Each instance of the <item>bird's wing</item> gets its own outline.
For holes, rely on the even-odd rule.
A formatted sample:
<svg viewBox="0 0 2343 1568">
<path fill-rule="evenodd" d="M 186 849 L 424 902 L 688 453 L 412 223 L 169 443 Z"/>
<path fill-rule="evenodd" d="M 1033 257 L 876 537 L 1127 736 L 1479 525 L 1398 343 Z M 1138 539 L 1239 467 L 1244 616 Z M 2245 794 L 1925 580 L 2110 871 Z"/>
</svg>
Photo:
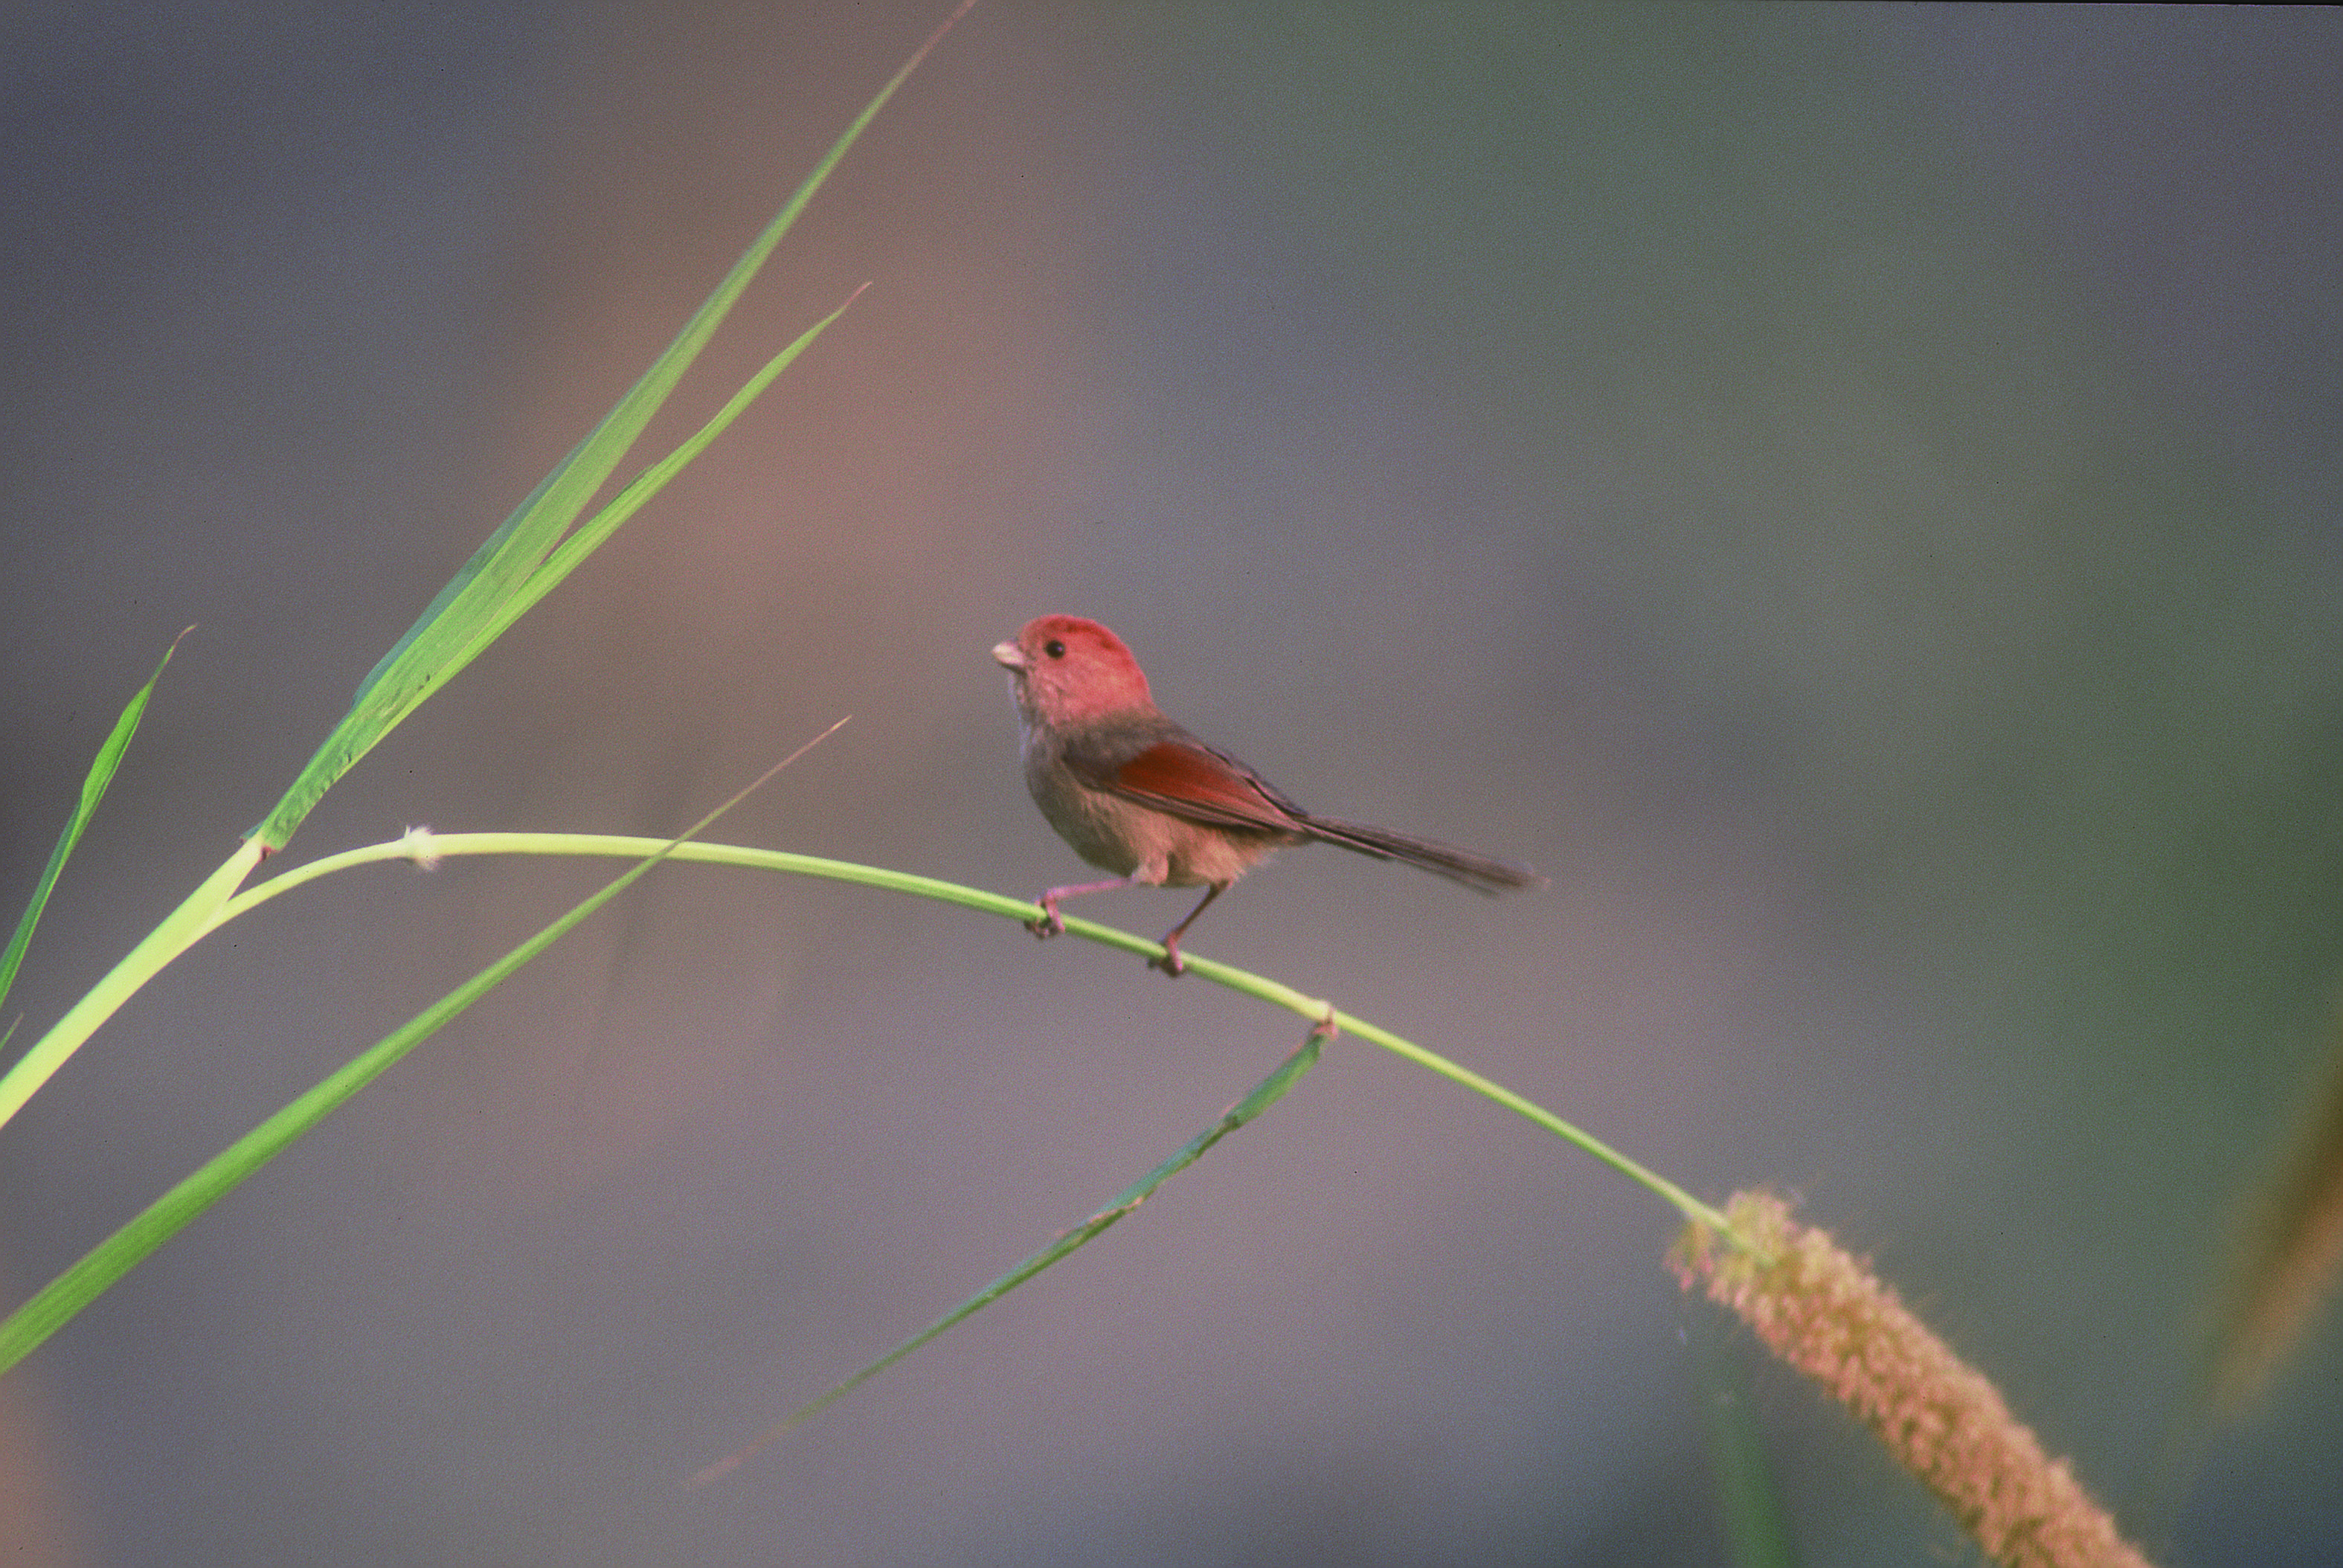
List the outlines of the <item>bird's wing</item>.
<svg viewBox="0 0 2343 1568">
<path fill-rule="evenodd" d="M 1089 754 L 1069 748 L 1067 764 L 1090 785 L 1200 824 L 1288 833 L 1295 830 L 1299 810 L 1242 763 L 1189 737 L 1159 739 L 1129 755 Z"/>
</svg>

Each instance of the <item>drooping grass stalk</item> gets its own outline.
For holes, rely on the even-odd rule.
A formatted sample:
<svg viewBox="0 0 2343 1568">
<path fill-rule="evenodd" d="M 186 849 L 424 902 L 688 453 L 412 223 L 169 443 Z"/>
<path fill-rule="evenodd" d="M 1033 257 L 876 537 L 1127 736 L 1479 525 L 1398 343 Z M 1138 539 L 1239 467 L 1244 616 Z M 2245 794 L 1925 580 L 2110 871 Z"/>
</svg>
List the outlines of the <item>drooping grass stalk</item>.
<svg viewBox="0 0 2343 1568">
<path fill-rule="evenodd" d="M 1823 1232 L 1794 1224 L 1778 1201 L 1745 1193 L 1723 1213 L 1522 1096 L 1401 1037 L 1276 981 L 1191 953 L 1191 972 L 1390 1049 L 1550 1131 L 1674 1204 L 1690 1221 L 1675 1261 L 1687 1289 L 1696 1280 L 1750 1322 L 1774 1350 L 1852 1410 L 2001 1563 L 2046 1568 L 2088 1563 L 2145 1567 L 2062 1462 L 2050 1461 L 1983 1376 L 1966 1365 L 1861 1264 L 1837 1249 Z M 1026 923 L 1041 913 L 1027 901 L 932 878 L 784 851 L 623 836 L 531 833 L 436 833 L 417 828 L 397 839 L 345 852 L 287 871 L 221 902 L 207 930 L 326 875 L 397 859 L 428 866 L 453 855 L 614 855 L 641 862 L 604 896 L 665 858 L 837 879 L 938 900 Z M 488 971 L 310 1092 L 187 1180 L 0 1325 L 0 1369 L 19 1358 L 126 1270 L 494 981 Z M 719 1477 L 756 1451 L 1104 1231 L 1212 1145 L 1281 1097 L 1316 1060 L 1320 1037 L 1314 1030 L 1306 1045 L 1221 1121 L 1096 1213 L 923 1331 L 783 1419 L 746 1448 L 693 1477 L 694 1485 Z M 1148 958 L 1161 954 L 1159 942 L 1070 916 L 1067 933 Z M 515 967 L 543 944 L 507 956 Z"/>
<path fill-rule="evenodd" d="M 479 548 L 361 682 L 350 708 L 268 814 L 231 856 L 0 1077 L 0 1125 L 4 1125 L 116 1009 L 216 922 L 227 901 L 262 859 L 282 847 L 327 789 L 386 736 L 584 560 L 724 429 L 847 307 L 842 306 L 817 322 L 767 364 L 689 438 L 637 476 L 589 521 L 572 526 L 619 464 L 802 210 L 877 115 L 974 0 L 964 0 L 874 96 L 648 370 Z M 52 878 L 45 878 L 19 935 L 27 937 Z M 111 741 L 100 762 L 120 755 Z"/>
</svg>

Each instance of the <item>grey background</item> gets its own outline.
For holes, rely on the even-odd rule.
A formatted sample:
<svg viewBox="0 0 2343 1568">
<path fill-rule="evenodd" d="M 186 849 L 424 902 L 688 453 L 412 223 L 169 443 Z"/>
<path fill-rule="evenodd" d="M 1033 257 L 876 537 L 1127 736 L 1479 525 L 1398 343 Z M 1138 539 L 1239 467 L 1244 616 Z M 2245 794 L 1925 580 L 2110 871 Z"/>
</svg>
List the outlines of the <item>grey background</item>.
<svg viewBox="0 0 2343 1568">
<path fill-rule="evenodd" d="M 1315 807 L 1530 859 L 1554 886 L 1502 903 L 1326 849 L 1290 854 L 1214 909 L 1192 945 L 1332 998 L 1504 1081 L 1704 1194 L 1775 1182 L 1881 1267 L 2169 1562 L 2312 1563 L 2343 1557 L 2333 1326 L 2160 1504 L 2151 1483 L 2230 1231 L 2327 1054 L 2343 829 L 2338 659 L 2343 28 L 2328 12 L 1000 5 L 976 10 L 873 131 L 712 350 L 669 434 L 863 279 L 874 287 L 705 462 L 329 796 L 291 847 L 297 859 L 431 826 L 672 829 L 842 712 L 853 724 L 733 818 L 723 835 L 1031 892 L 1081 870 L 1023 799 L 992 642 L 1044 609 L 1093 614 L 1126 635 L 1172 712 Z M 1850 1424 L 1676 1295 L 1664 1208 L 1523 1123 L 1358 1042 L 1108 1238 L 706 1493 L 676 1482 L 974 1289 L 1178 1146 L 1291 1048 L 1294 1020 L 1100 950 L 870 891 L 679 868 L 583 930 L 193 1228 L 0 1384 L 8 1535 L 24 1563 L 1687 1563 L 1725 1559 L 1704 1443 L 1713 1340 L 1745 1374 L 1805 1562 L 1936 1563 L 1959 1537 Z M 1 887 L 28 889 L 106 725 L 180 627 L 197 622 L 9 1000 L 43 1028 L 256 821 L 387 645 L 475 543 L 642 366 L 940 7 L 544 3 L 432 9 L 20 5 L 0 25 Z M 598 882 L 608 867 L 477 862 L 339 877 L 223 933 L 141 996 L 0 1137 L 0 1277 L 19 1299 L 226 1141 Z M 1088 911 L 1151 934 L 1183 897 L 1131 893 Z"/>
</svg>

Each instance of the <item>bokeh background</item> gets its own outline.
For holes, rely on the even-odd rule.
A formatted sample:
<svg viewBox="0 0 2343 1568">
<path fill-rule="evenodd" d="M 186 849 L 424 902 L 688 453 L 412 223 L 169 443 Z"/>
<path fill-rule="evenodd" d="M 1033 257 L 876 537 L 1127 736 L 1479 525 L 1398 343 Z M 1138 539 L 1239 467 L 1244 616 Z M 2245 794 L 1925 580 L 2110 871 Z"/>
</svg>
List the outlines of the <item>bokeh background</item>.
<svg viewBox="0 0 2343 1568">
<path fill-rule="evenodd" d="M 1314 806 L 1532 859 L 1554 886 L 1505 902 L 1325 849 L 1290 854 L 1213 910 L 1193 940 L 1461 1057 L 1707 1195 L 1771 1181 L 1877 1263 L 2163 1558 L 2200 1565 L 2343 1560 L 2343 1356 L 2329 1323 L 2266 1402 L 2156 1483 L 2227 1241 L 2321 1068 L 2343 950 L 2343 27 L 2334 12 L 985 4 L 967 19 L 852 156 L 706 359 L 670 434 L 861 281 L 871 290 L 698 468 L 330 795 L 291 847 L 298 859 L 429 825 L 668 831 L 842 713 L 851 725 L 731 819 L 722 835 L 1030 892 L 1081 870 L 1023 798 L 993 641 L 1046 609 L 1093 614 L 1127 636 L 1171 711 Z M 631 894 L 182 1236 L 0 1385 L 0 1474 L 12 1563 L 1674 1563 L 1722 1561 L 1708 1410 L 1746 1398 L 1807 1563 L 1957 1561 L 1960 1537 L 1851 1424 L 1677 1295 L 1664 1207 L 1521 1121 L 1356 1042 L 1107 1238 L 706 1492 L 678 1483 L 1071 1224 L 1212 1119 L 1300 1038 L 1294 1020 L 1101 950 L 866 890 L 679 868 Z M 175 633 L 195 622 L 10 1001 L 43 1028 L 256 822 L 437 584 L 633 377 L 942 5 L 538 0 L 429 8 L 17 5 L 0 24 L 0 888 L 28 890 L 104 729 Z M 477 862 L 354 873 L 271 906 L 163 977 L 0 1135 L 0 1279 L 18 1300 L 200 1161 L 608 875 L 609 867 Z M 1186 895 L 1129 893 L 1085 911 L 1152 934 Z"/>
</svg>

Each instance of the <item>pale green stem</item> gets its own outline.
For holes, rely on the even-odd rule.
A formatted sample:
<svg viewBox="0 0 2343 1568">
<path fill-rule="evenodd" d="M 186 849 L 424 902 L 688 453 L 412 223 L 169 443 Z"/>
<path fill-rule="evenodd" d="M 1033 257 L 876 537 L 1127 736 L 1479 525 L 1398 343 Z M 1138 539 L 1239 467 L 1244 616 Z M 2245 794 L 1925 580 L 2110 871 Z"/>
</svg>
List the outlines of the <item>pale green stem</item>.
<svg viewBox="0 0 2343 1568">
<path fill-rule="evenodd" d="M 1190 972 L 1295 1012 L 1312 1022 L 1331 1017 L 1340 1030 L 1381 1046 L 1504 1107 L 1595 1158 L 1675 1206 L 1686 1217 L 1728 1234 L 1731 1229 L 1721 1212 L 1594 1137 L 1503 1086 L 1380 1027 L 1275 981 L 1212 960 L 1183 952 Z M 547 833 L 433 833 L 418 829 L 400 839 L 347 851 L 292 869 L 238 895 L 220 910 L 216 926 L 315 878 L 363 864 L 397 859 L 428 864 L 443 856 L 518 854 L 642 858 L 666 847 L 667 840 L 641 837 Z M 688 841 L 671 849 L 671 860 L 728 864 L 856 883 L 961 905 L 1027 923 L 1041 913 L 1032 903 L 948 881 L 786 851 Z M 1155 957 L 1164 951 L 1158 942 L 1069 915 L 1064 921 L 1068 933 L 1137 954 Z"/>
<path fill-rule="evenodd" d="M 106 1020 L 156 974 L 210 930 L 242 910 L 229 899 L 266 852 L 258 839 L 250 839 L 105 976 L 0 1079 L 0 1124 L 5 1124 Z"/>
</svg>

